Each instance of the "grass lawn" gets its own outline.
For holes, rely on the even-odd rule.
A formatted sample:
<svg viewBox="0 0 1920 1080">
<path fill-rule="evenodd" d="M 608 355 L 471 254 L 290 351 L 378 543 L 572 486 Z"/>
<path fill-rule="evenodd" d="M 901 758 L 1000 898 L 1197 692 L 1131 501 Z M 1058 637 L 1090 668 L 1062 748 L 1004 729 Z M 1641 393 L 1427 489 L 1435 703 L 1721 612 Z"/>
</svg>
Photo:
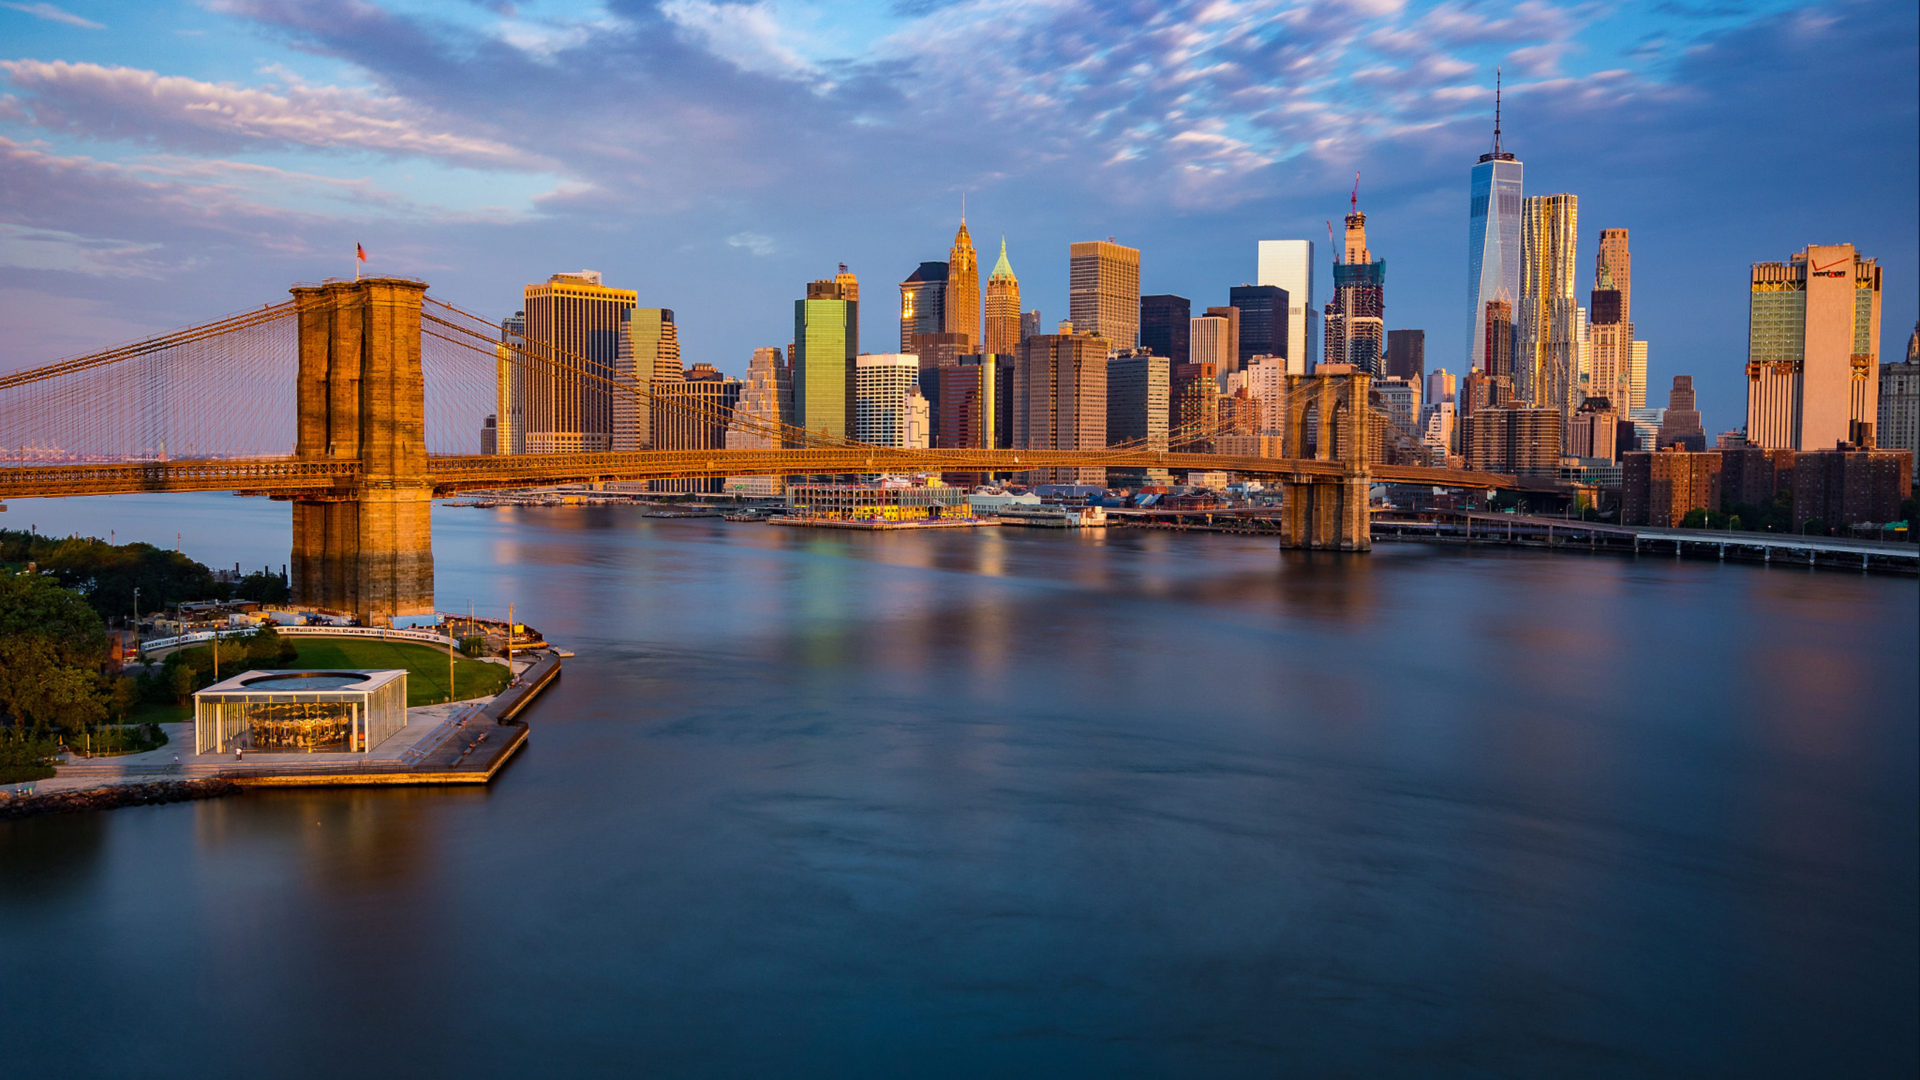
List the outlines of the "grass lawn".
<svg viewBox="0 0 1920 1080">
<path fill-rule="evenodd" d="M 194 713 L 192 704 L 182 705 L 142 702 L 134 707 L 126 722 L 132 724 L 152 723 L 164 724 L 194 721 Z"/>
<path fill-rule="evenodd" d="M 299 650 L 298 660 L 283 667 L 313 670 L 342 669 L 405 669 L 408 673 L 408 707 L 449 701 L 447 652 L 443 649 L 415 643 L 357 638 L 321 639 L 293 638 Z M 456 654 L 454 676 L 458 700 L 499 693 L 509 681 L 509 670 L 503 665 L 469 659 Z"/>
</svg>

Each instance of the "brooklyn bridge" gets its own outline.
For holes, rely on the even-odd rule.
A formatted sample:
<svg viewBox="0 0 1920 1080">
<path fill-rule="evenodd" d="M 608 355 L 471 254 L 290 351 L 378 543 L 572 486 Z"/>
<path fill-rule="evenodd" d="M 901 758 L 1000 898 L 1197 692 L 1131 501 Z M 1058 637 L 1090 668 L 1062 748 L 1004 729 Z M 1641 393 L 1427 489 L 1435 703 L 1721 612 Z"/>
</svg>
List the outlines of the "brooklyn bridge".
<svg viewBox="0 0 1920 1080">
<path fill-rule="evenodd" d="M 1514 477 L 1466 470 L 1369 462 L 1368 445 L 1377 416 L 1367 404 L 1366 374 L 1288 376 L 1279 458 L 1168 451 L 1166 445 L 1204 444 L 1209 432 L 1174 430 L 1165 444 L 1128 443 L 1092 449 L 888 448 L 725 410 L 717 405 L 654 392 L 650 384 L 548 343 L 507 340 L 485 317 L 427 295 L 427 284 L 409 279 L 377 278 L 294 287 L 288 300 L 139 342 L 0 376 L 0 499 L 223 490 L 290 501 L 293 515 L 292 581 L 298 602 L 379 622 L 433 610 L 433 570 L 429 513 L 433 498 L 468 491 L 590 482 L 770 475 L 811 476 L 931 473 L 1017 473 L 1088 468 L 1224 471 L 1276 483 L 1283 489 L 1282 546 L 1353 551 L 1369 549 L 1368 492 L 1378 482 L 1486 489 L 1514 486 Z M 502 377 L 514 368 L 529 378 L 571 380 L 623 400 L 747 432 L 768 448 L 488 455 L 469 453 Z"/>
</svg>

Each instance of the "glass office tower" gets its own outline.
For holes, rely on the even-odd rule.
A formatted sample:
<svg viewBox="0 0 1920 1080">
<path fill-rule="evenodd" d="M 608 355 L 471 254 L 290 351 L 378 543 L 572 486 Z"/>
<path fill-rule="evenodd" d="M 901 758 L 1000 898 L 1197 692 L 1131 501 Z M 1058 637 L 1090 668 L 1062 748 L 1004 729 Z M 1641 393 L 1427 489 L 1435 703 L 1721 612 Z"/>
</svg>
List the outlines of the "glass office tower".
<svg viewBox="0 0 1920 1080">
<path fill-rule="evenodd" d="M 1494 151 L 1481 155 L 1471 174 L 1468 291 L 1473 323 L 1470 334 L 1471 370 L 1485 370 L 1486 316 L 1487 304 L 1497 299 L 1514 305 L 1519 299 L 1521 279 L 1521 224 L 1523 213 L 1523 164 L 1511 153 L 1500 150 L 1497 118 Z"/>
<path fill-rule="evenodd" d="M 795 354 L 792 377 L 795 423 L 813 433 L 839 438 L 852 436 L 853 386 L 851 371 L 858 348 L 858 301 L 846 298 L 845 284 L 832 280 L 809 282 L 806 299 L 795 301 Z"/>
</svg>

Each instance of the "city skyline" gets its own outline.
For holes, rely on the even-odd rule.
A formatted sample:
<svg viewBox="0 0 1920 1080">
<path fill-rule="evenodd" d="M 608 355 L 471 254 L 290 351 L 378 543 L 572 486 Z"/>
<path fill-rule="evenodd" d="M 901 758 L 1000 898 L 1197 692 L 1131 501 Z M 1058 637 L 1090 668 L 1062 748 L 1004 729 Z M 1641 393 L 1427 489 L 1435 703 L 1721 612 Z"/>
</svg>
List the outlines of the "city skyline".
<svg viewBox="0 0 1920 1080">
<path fill-rule="evenodd" d="M 713 5 L 673 4 L 667 14 L 608 10 L 599 30 L 531 5 L 516 17 L 386 14 L 367 6 L 333 13 L 357 34 L 263 5 L 228 5 L 228 13 L 77 4 L 53 8 L 108 31 L 7 8 L 0 137 L 17 202 L 1 236 L 0 313 L 25 366 L 257 303 L 255 281 L 347 274 L 354 242 L 366 244 L 373 272 L 413 274 L 510 315 L 520 284 L 568 266 L 591 265 L 650 305 L 677 310 L 688 360 L 742 375 L 753 347 L 785 340 L 786 304 L 821 269 L 843 261 L 873 281 L 898 281 L 948 246 L 954 195 L 968 193 L 970 224 L 1008 242 L 1022 268 L 1022 298 L 1049 329 L 1066 315 L 1066 244 L 1109 234 L 1142 251 L 1141 292 L 1191 296 L 1196 311 L 1225 302 L 1230 287 L 1255 280 L 1258 241 L 1323 236 L 1357 168 L 1366 179 L 1371 233 L 1397 266 L 1387 328 L 1429 331 L 1428 367 L 1465 373 L 1453 350 L 1470 336 L 1462 303 L 1469 169 L 1491 141 L 1492 68 L 1506 65 L 1503 147 L 1527 161 L 1529 191 L 1579 195 L 1585 252 L 1603 227 L 1632 229 L 1642 300 L 1633 308 L 1636 337 L 1652 342 L 1651 385 L 1692 373 L 1710 431 L 1742 422 L 1746 267 L 1812 243 L 1852 243 L 1888 273 L 1881 355 L 1898 355 L 1914 319 L 1915 229 L 1911 9 L 1886 4 L 1766 8 L 1744 17 L 1663 18 L 1663 44 L 1623 37 L 1619 24 L 1546 8 L 1537 22 L 1444 27 L 1445 7 L 1347 13 L 1338 59 L 1299 87 L 1262 73 L 1267 90 L 1322 104 L 1350 89 L 1343 136 L 1322 147 L 1223 97 L 1218 74 L 1206 77 L 1210 119 L 1164 127 L 1121 166 L 1091 166 L 1079 176 L 997 154 L 963 165 L 933 154 L 850 172 L 803 153 L 756 182 L 696 180 L 595 157 L 563 123 L 536 146 L 506 122 L 555 113 L 552 91 L 502 102 L 595 45 L 615 56 L 643 48 L 636 26 L 666 25 L 664 48 L 711 93 L 702 106 L 730 110 L 773 147 L 784 145 L 762 122 L 768 109 L 803 109 L 801 130 L 850 125 L 878 99 L 852 60 L 843 81 L 821 90 L 819 60 L 783 73 L 753 70 L 686 25 Z M 1749 124 L 1754 86 L 1843 58 L 1889 104 L 1828 119 L 1813 100 L 1780 103 L 1764 125 Z M 1819 135 L 1831 166 L 1853 181 L 1787 193 L 1753 181 L 1748 166 Z M 1236 8 L 1212 22 L 1176 6 L 1159 21 L 1187 21 L 1214 54 L 1234 27 L 1252 26 L 1269 48 L 1232 56 L 1247 74 L 1273 71 L 1272 25 L 1297 23 Z M 1148 49 L 1151 29 L 1075 8 L 1085 30 L 1100 57 Z M 713 132 L 661 122 L 647 138 L 685 138 L 699 160 L 717 160 Z M 484 42 L 501 85 L 482 91 L 454 45 Z M 1112 131 L 1052 133 L 1049 153 L 1108 148 Z M 929 21 L 854 12 L 846 27 L 889 25 L 931 34 Z M 225 128 L 197 127 L 191 106 L 209 100 L 233 106 Z M 991 109 L 958 129 L 969 146 L 1002 111 Z M 1697 152 L 1683 169 L 1669 154 L 1683 130 Z M 129 143 L 111 117 L 145 121 L 147 134 Z M 1423 28 L 1438 34 L 1424 51 L 1392 39 Z M 1163 105 L 1147 87 L 1123 84 L 1141 108 Z M 1316 265 L 1316 298 L 1330 294 L 1330 264 Z M 998 62 L 1040 71 L 1039 57 L 1017 53 Z M 641 104 L 667 91 L 625 83 Z M 1583 253 L 1575 295 L 1594 287 Z M 954 35 L 983 33 L 962 11 Z M 747 91 L 776 91 L 766 107 L 744 99 Z M 826 198 L 808 176 L 845 185 Z M 1065 120 L 1091 115 L 1064 101 Z"/>
</svg>

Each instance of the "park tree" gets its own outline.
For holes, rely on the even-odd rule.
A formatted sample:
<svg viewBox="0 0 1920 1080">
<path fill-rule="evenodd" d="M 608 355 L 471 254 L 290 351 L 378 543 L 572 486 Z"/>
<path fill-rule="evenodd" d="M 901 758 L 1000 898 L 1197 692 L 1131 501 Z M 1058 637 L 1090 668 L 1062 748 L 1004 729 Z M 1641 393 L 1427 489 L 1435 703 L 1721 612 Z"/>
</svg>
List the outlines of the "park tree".
<svg viewBox="0 0 1920 1080">
<path fill-rule="evenodd" d="M 101 721 L 107 713 L 107 691 L 100 673 L 106 650 L 106 634 L 100 618 L 79 596 L 44 575 L 36 573 L 0 576 L 0 715 L 33 728 L 62 727 L 76 730 Z"/>
<path fill-rule="evenodd" d="M 96 538 L 46 538 L 16 531 L 0 532 L 0 561 L 15 563 L 33 562 L 54 576 L 60 584 L 79 593 L 92 608 L 105 618 L 122 618 L 132 615 L 135 588 L 140 589 L 139 606 L 150 612 L 177 602 L 223 598 L 227 587 L 214 582 L 210 569 L 181 553 L 142 543 L 115 545 Z"/>
<path fill-rule="evenodd" d="M 297 649 L 287 637 L 279 632 L 272 622 L 262 624 L 246 642 L 247 662 L 254 667 L 276 667 L 294 660 L 297 655 Z M 226 658 L 222 653 L 223 664 Z"/>
</svg>

